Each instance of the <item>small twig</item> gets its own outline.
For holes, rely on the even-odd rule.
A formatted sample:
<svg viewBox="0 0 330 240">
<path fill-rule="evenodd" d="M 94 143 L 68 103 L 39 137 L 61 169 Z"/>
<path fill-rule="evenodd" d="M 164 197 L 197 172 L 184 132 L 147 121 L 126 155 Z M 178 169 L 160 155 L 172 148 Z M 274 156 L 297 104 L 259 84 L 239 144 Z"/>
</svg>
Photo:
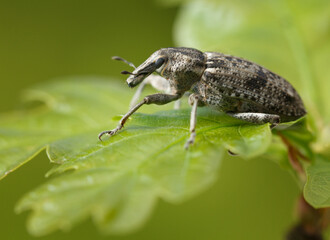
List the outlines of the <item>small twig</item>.
<svg viewBox="0 0 330 240">
<path fill-rule="evenodd" d="M 297 212 L 299 220 L 297 224 L 292 228 L 291 228 L 286 236 L 286 240 L 323 240 L 323 231 L 329 226 L 330 220 L 330 209 L 328 208 L 315 209 L 308 203 L 306 201 L 302 195 L 298 200 L 297 205 Z M 286 146 L 288 150 L 288 155 L 289 161 L 294 170 L 296 171 L 302 182 L 306 182 L 306 174 L 302 165 L 299 158 L 305 161 L 310 161 L 307 157 L 300 152 L 297 148 L 292 145 L 284 135 L 278 132 L 278 134 L 283 142 Z"/>
<path fill-rule="evenodd" d="M 289 161 L 294 170 L 296 171 L 302 181 L 305 181 L 306 177 L 306 175 L 303 167 L 298 157 L 302 158 L 304 160 L 309 161 L 307 157 L 305 156 L 288 141 L 288 139 L 279 132 L 278 133 L 278 134 L 285 145 L 287 146 L 288 150 L 288 155 Z"/>
<path fill-rule="evenodd" d="M 316 209 L 307 203 L 303 196 L 300 196 L 297 203 L 297 213 L 299 221 L 296 225 L 291 228 L 286 236 L 286 240 L 322 240 L 324 239 L 322 235 L 323 231 L 328 227 L 330 218 L 330 213 L 329 208 Z"/>
</svg>

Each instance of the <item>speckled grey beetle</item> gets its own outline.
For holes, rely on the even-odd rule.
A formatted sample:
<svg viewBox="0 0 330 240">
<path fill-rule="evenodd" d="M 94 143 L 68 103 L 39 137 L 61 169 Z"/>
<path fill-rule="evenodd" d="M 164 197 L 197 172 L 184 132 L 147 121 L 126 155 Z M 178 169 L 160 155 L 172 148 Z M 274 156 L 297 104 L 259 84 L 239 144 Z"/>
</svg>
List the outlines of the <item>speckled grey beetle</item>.
<svg viewBox="0 0 330 240">
<path fill-rule="evenodd" d="M 129 117 L 144 104 L 154 104 L 163 105 L 181 98 L 187 90 L 192 93 L 189 97 L 189 102 L 192 107 L 190 125 L 190 137 L 186 143 L 186 148 L 193 144 L 196 136 L 195 130 L 197 106 L 211 106 L 235 118 L 258 124 L 267 123 L 275 125 L 281 122 L 293 121 L 305 115 L 306 113 L 302 100 L 291 84 L 278 75 L 255 63 L 236 57 L 215 52 L 202 52 L 196 49 L 190 48 L 163 48 L 154 53 L 142 64 L 131 73 L 126 71 L 121 73 L 130 74 L 127 80 L 128 87 L 135 87 L 151 74 L 156 72 L 169 81 L 170 93 L 159 93 L 146 96 L 142 101 L 134 106 L 124 115 L 115 129 L 108 131 L 104 131 L 99 134 L 99 140 L 105 134 L 114 135 L 122 128 Z"/>
</svg>

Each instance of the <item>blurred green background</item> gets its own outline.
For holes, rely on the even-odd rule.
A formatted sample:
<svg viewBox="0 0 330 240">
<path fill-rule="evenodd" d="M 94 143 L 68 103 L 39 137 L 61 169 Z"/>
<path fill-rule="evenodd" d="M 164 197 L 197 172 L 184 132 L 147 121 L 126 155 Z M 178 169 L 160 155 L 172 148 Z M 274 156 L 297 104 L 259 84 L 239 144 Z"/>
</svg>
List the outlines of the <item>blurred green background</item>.
<svg viewBox="0 0 330 240">
<path fill-rule="evenodd" d="M 45 1 L 8 1 L 0 0 L 0 111 L 6 111 L 19 106 L 21 90 L 56 77 L 71 75 L 115 76 L 124 82 L 124 78 L 119 74 L 121 70 L 128 69 L 123 64 L 111 61 L 111 56 L 118 55 L 128 59 L 138 65 L 154 51 L 162 47 L 174 46 L 172 32 L 173 24 L 178 11 L 177 7 L 165 7 L 152 1 L 75 1 L 71 0 Z M 276 164 L 265 159 L 259 159 L 247 162 L 237 157 L 227 157 L 223 163 L 217 183 L 203 194 L 181 205 L 172 205 L 160 202 L 151 218 L 142 229 L 135 233 L 125 236 L 101 236 L 90 221 L 81 224 L 68 233 L 59 232 L 39 239 L 187 239 L 237 239 L 270 240 L 281 239 L 284 233 L 294 222 L 294 203 L 299 194 L 298 188 L 290 175 Z M 0 238 L 6 240 L 35 239 L 27 233 L 25 226 L 27 214 L 15 215 L 13 211 L 15 204 L 23 194 L 36 187 L 44 180 L 44 174 L 51 166 L 44 152 L 35 159 L 7 177 L 0 182 Z"/>
</svg>

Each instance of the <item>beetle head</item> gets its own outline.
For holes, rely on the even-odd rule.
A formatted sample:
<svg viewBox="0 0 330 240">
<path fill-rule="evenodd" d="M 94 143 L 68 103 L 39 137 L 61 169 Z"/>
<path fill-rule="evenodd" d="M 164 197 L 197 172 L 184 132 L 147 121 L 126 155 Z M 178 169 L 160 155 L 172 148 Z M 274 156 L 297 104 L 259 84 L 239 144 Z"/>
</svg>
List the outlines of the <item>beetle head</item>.
<svg viewBox="0 0 330 240">
<path fill-rule="evenodd" d="M 161 68 L 167 60 L 166 56 L 161 55 L 159 50 L 158 52 L 153 53 L 146 61 L 136 68 L 135 69 L 131 74 L 131 72 L 123 71 L 122 74 L 130 74 L 130 75 L 126 81 L 129 87 L 135 87 L 151 74 Z"/>
<path fill-rule="evenodd" d="M 200 51 L 195 49 L 189 48 L 164 48 L 155 52 L 143 63 L 138 67 L 131 73 L 126 71 L 122 72 L 124 74 L 132 74 L 127 78 L 127 83 L 130 87 L 134 87 L 143 81 L 147 77 L 154 72 L 158 73 L 165 78 L 169 80 L 171 87 L 175 89 L 176 92 L 183 92 L 189 90 L 194 83 L 199 80 L 205 68 L 205 62 L 206 58 L 204 54 Z"/>
</svg>

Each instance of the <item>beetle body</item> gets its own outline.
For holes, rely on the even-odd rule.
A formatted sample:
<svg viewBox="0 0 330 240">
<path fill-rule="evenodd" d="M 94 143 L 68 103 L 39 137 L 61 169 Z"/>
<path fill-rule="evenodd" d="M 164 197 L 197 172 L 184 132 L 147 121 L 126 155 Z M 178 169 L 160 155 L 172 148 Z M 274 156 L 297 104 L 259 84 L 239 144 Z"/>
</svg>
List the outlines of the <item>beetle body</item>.
<svg viewBox="0 0 330 240">
<path fill-rule="evenodd" d="M 210 105 L 218 106 L 223 112 L 237 112 L 235 113 L 251 112 L 266 113 L 279 115 L 282 122 L 295 120 L 305 115 L 306 113 L 302 100 L 294 88 L 285 79 L 261 66 L 252 62 L 244 60 L 240 58 L 217 53 L 207 52 L 206 55 L 207 56 L 206 67 L 200 82 L 196 85 L 195 90 L 203 97 L 203 101 Z"/>
<path fill-rule="evenodd" d="M 102 132 L 99 137 L 106 133 L 112 135 L 122 128 L 127 118 L 137 110 L 142 104 L 164 104 L 181 98 L 185 92 L 192 92 L 189 98 L 190 103 L 193 107 L 191 118 L 191 136 L 187 143 L 187 146 L 194 142 L 197 106 L 210 106 L 237 118 L 254 123 L 264 123 L 268 122 L 274 125 L 278 123 L 295 120 L 305 115 L 306 113 L 302 100 L 294 88 L 285 79 L 263 67 L 255 63 L 236 57 L 214 52 L 202 52 L 196 49 L 190 48 L 163 48 L 154 53 L 142 64 L 133 71 L 127 80 L 128 87 L 134 87 L 140 83 L 151 74 L 155 72 L 159 74 L 168 81 L 170 88 L 170 94 L 155 94 L 146 96 L 142 102 L 134 107 L 125 115 L 116 129 Z"/>
<path fill-rule="evenodd" d="M 203 53 L 197 49 L 185 48 L 167 48 L 153 54 L 156 56 L 163 55 L 170 55 L 167 62 L 160 68 L 157 71 L 169 81 L 173 93 L 184 91 L 190 91 L 201 96 L 199 100 L 205 105 L 212 106 L 222 111 L 227 112 L 238 113 L 253 112 L 275 114 L 280 116 L 282 122 L 295 120 L 305 115 L 306 112 L 301 99 L 291 84 L 278 75 L 257 64 L 240 58 L 219 53 L 211 52 Z"/>
</svg>

